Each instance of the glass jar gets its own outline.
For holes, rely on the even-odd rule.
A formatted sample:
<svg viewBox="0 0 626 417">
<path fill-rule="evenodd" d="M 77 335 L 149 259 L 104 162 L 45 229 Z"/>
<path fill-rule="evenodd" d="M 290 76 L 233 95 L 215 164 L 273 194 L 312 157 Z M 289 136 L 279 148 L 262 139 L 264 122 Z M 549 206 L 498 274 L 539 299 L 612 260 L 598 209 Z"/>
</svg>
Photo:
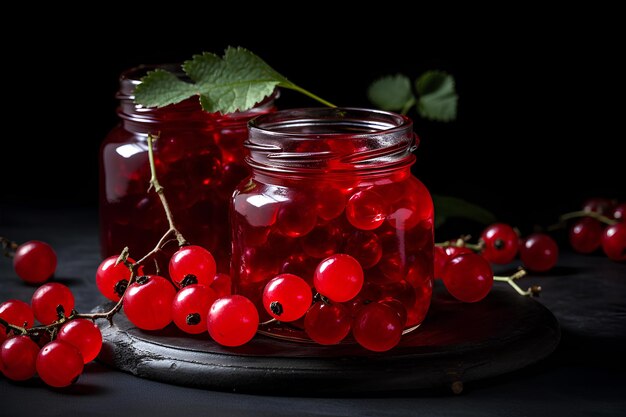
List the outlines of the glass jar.
<svg viewBox="0 0 626 417">
<path fill-rule="evenodd" d="M 415 160 L 416 138 L 412 130 L 412 122 L 406 117 L 382 111 L 348 108 L 288 109 L 259 117 L 249 123 L 249 139 L 244 143 L 250 154 L 246 159 L 252 170 L 252 176 L 240 184 L 233 195 L 231 210 L 233 237 L 232 275 L 234 292 L 247 296 L 255 303 L 263 321 L 270 319 L 262 304 L 262 293 L 267 282 L 278 274 L 291 272 L 307 281 L 315 294 L 313 283 L 314 272 L 320 261 L 333 254 L 348 254 L 358 260 L 364 271 L 364 284 L 358 295 L 344 304 L 352 314 L 370 302 L 398 300 L 406 310 L 406 329 L 414 328 L 422 322 L 428 310 L 432 293 L 433 267 L 433 205 L 428 189 L 410 173 Z M 282 337 L 305 337 L 302 320 L 290 323 L 273 322 L 264 327 L 264 332 Z"/>
<path fill-rule="evenodd" d="M 207 248 L 216 257 L 219 272 L 228 272 L 230 260 L 230 230 L 228 224 L 228 206 L 233 189 L 250 173 L 245 163 L 243 143 L 247 136 L 247 122 L 255 116 L 275 110 L 272 97 L 247 112 L 224 115 L 207 113 L 201 109 L 198 98 L 193 97 L 180 103 L 161 108 L 146 108 L 134 103 L 133 91 L 146 72 L 158 67 L 142 66 L 125 71 L 120 78 L 120 89 L 117 95 L 120 103 L 117 113 L 122 122 L 111 131 L 102 144 L 100 154 L 100 209 L 101 253 L 103 257 L 119 254 L 125 246 L 129 247 L 131 256 L 139 258 L 151 250 L 167 229 L 167 222 L 156 192 L 147 192 L 150 176 L 147 147 L 147 134 L 160 135 L 154 146 L 157 174 L 172 210 L 177 227 L 190 242 Z M 174 72 L 181 68 L 173 66 L 158 66 Z M 165 271 L 168 265 L 160 265 Z"/>
</svg>

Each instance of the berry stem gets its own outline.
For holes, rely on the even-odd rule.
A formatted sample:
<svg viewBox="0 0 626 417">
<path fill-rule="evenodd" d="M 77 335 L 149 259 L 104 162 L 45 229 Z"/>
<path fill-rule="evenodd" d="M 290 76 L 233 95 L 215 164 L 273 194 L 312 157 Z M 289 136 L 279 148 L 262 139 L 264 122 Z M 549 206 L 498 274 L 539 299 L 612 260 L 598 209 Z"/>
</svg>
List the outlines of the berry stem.
<svg viewBox="0 0 626 417">
<path fill-rule="evenodd" d="M 502 282 L 506 282 L 522 296 L 538 296 L 541 290 L 541 286 L 533 286 L 525 291 L 514 282 L 515 280 L 524 277 L 527 273 L 523 268 L 518 271 L 510 276 L 494 276 L 494 281 Z"/>
<path fill-rule="evenodd" d="M 153 249 L 142 257 L 141 259 L 134 263 L 128 261 L 129 253 L 128 247 L 124 248 L 115 265 L 122 263 L 128 267 L 131 273 L 127 286 L 119 301 L 108 311 L 96 313 L 79 313 L 74 310 L 67 316 L 63 315 L 56 321 L 48 325 L 29 328 L 28 329 L 8 323 L 4 319 L 0 318 L 0 324 L 6 327 L 7 331 L 27 335 L 33 335 L 45 331 L 49 332 L 54 336 L 61 325 L 71 320 L 81 318 L 94 320 L 99 319 L 107 319 L 111 325 L 114 315 L 122 308 L 124 297 L 130 285 L 136 281 L 139 268 L 156 255 L 165 246 L 173 240 L 171 236 L 174 236 L 180 246 L 186 245 L 187 241 L 175 226 L 172 213 L 164 193 L 164 189 L 159 183 L 156 172 L 156 166 L 153 153 L 153 142 L 158 137 L 148 134 L 148 141 L 149 161 L 151 173 L 149 192 L 152 188 L 158 194 L 167 219 L 169 228 L 163 235 Z M 6 255 L 9 250 L 13 251 L 17 248 L 18 244 L 0 236 L 0 242 Z"/>
<path fill-rule="evenodd" d="M 18 243 L 4 237 L 0 236 L 0 245 L 1 245 L 4 256 L 11 258 L 14 256 L 14 252 L 16 251 L 18 247 Z"/>
<path fill-rule="evenodd" d="M 617 221 L 609 218 L 603 215 L 596 212 L 581 210 L 577 211 L 566 213 L 560 216 L 558 222 L 552 225 L 547 228 L 548 231 L 552 231 L 560 229 L 565 227 L 568 220 L 584 217 L 589 217 L 597 220 L 607 225 L 612 225 L 617 224 Z"/>
<path fill-rule="evenodd" d="M 180 246 L 185 246 L 187 242 L 179 231 L 176 229 L 172 213 L 164 193 L 164 189 L 159 183 L 156 172 L 156 166 L 154 158 L 153 144 L 154 140 L 158 138 L 158 136 L 153 136 L 152 134 L 148 134 L 148 154 L 151 173 L 150 186 L 148 191 L 153 188 L 158 195 L 162 204 L 169 226 L 169 232 L 173 232 Z"/>
<path fill-rule="evenodd" d="M 484 248 L 482 243 L 473 244 L 468 242 L 471 237 L 472 236 L 466 235 L 459 238 L 455 241 L 447 241 L 443 242 L 435 243 L 435 246 L 444 247 L 466 247 L 476 252 L 481 252 Z"/>
</svg>

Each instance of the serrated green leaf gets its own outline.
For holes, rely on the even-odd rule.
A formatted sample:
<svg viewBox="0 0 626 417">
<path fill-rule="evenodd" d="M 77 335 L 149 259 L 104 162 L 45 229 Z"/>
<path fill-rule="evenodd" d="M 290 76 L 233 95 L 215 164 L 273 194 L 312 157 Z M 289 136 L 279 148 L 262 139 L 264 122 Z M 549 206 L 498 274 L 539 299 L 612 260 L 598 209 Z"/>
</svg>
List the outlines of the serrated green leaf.
<svg viewBox="0 0 626 417">
<path fill-rule="evenodd" d="M 448 121 L 456 119 L 458 97 L 455 90 L 454 78 L 450 75 L 441 71 L 428 71 L 418 78 L 415 84 L 418 94 L 417 109 L 421 116 L 429 119 L 441 121 Z"/>
<path fill-rule="evenodd" d="M 387 76 L 381 78 L 373 82 L 369 87 L 367 93 L 369 99 L 373 104 L 381 109 L 389 111 L 396 111 L 403 110 L 406 106 L 410 107 L 414 102 L 415 98 L 412 92 L 410 79 L 406 76 L 398 73 L 397 75 Z"/>
<path fill-rule="evenodd" d="M 260 58 L 251 52 L 243 48 L 227 48 L 223 59 L 213 54 L 207 53 L 195 56 L 184 64 L 183 68 L 187 75 L 197 84 L 201 97 L 201 103 L 204 109 L 211 112 L 217 112 L 228 113 L 244 109 L 249 109 L 272 93 L 278 85 L 287 86 L 292 85 L 287 79 L 276 72 Z"/>
<path fill-rule="evenodd" d="M 441 226 L 448 218 L 453 217 L 469 219 L 484 224 L 490 224 L 495 222 L 496 218 L 493 213 L 479 206 L 459 198 L 447 196 L 433 195 L 433 201 L 435 209 L 435 227 Z"/>
<path fill-rule="evenodd" d="M 141 82 L 136 88 L 134 93 L 136 102 L 147 107 L 162 107 L 170 104 L 174 104 L 186 99 L 198 93 L 196 87 L 179 79 L 177 76 L 164 70 L 149 71 L 142 79 Z"/>
<path fill-rule="evenodd" d="M 298 91 L 333 108 L 332 104 L 296 85 L 274 70 L 260 58 L 246 49 L 229 47 L 222 58 L 209 52 L 193 56 L 191 60 L 184 62 L 183 69 L 193 83 L 184 82 L 174 75 L 162 70 L 155 71 L 142 78 L 142 82 L 136 89 L 136 102 L 149 107 L 160 107 L 179 102 L 191 96 L 198 95 L 203 108 L 210 112 L 229 113 L 248 110 L 268 96 L 272 94 L 277 86 Z"/>
</svg>

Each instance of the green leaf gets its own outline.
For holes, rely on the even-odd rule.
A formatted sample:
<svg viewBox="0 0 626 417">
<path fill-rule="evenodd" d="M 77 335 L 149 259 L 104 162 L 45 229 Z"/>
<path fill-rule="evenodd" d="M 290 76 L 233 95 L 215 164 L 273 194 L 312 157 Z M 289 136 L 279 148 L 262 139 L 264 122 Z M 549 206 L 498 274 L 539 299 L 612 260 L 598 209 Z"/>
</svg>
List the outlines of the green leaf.
<svg viewBox="0 0 626 417">
<path fill-rule="evenodd" d="M 190 83 L 180 80 L 177 76 L 162 70 L 152 72 L 142 79 L 142 83 L 137 87 L 135 101 L 140 104 L 150 107 L 161 107 L 178 102 L 198 94 L 203 109 L 212 112 L 229 113 L 248 110 L 268 96 L 272 94 L 277 86 L 291 89 L 302 93 L 329 106 L 335 106 L 291 82 L 273 69 L 259 57 L 246 49 L 229 47 L 222 58 L 209 52 L 194 56 L 183 64 L 183 69 L 192 82 Z"/>
<path fill-rule="evenodd" d="M 223 59 L 211 53 L 206 53 L 194 56 L 191 60 L 184 63 L 183 68 L 186 73 L 196 84 L 200 92 L 202 106 L 206 111 L 227 113 L 250 108 L 271 94 L 278 85 L 288 87 L 292 84 L 284 77 L 275 71 L 260 58 L 251 52 L 243 48 L 227 48 Z"/>
<path fill-rule="evenodd" d="M 147 107 L 162 107 L 170 104 L 174 104 L 186 99 L 196 94 L 197 90 L 194 86 L 181 80 L 175 75 L 163 70 L 156 70 L 150 72 L 142 78 L 141 83 L 136 88 L 134 93 L 136 102 Z"/>
<path fill-rule="evenodd" d="M 433 195 L 433 201 L 435 208 L 435 227 L 441 226 L 448 218 L 453 217 L 463 218 L 486 224 L 490 224 L 495 222 L 496 218 L 493 213 L 481 207 L 458 198 L 447 196 Z"/>
<path fill-rule="evenodd" d="M 383 77 L 373 82 L 369 87 L 367 92 L 369 100 L 376 106 L 384 110 L 391 111 L 399 111 L 409 107 L 415 103 L 415 98 L 412 92 L 410 79 L 406 76 L 401 74 Z"/>
<path fill-rule="evenodd" d="M 421 116 L 430 119 L 440 121 L 448 121 L 456 119 L 458 97 L 455 90 L 455 85 L 454 78 L 450 75 L 441 71 L 428 71 L 418 78 L 415 85 L 419 96 L 417 104 L 417 109 Z"/>
</svg>

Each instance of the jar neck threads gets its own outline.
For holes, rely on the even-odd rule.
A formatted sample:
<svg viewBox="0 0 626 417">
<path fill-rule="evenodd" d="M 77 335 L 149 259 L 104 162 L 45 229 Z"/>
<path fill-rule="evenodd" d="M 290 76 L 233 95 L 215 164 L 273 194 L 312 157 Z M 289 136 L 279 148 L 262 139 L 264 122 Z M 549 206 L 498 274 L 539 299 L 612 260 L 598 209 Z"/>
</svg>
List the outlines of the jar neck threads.
<svg viewBox="0 0 626 417">
<path fill-rule="evenodd" d="M 388 112 L 374 110 L 353 108 L 310 108 L 287 110 L 261 116 L 249 122 L 249 138 L 244 144 L 249 152 L 246 162 L 255 170 L 261 171 L 266 174 L 275 173 L 284 173 L 303 176 L 319 174 L 328 175 L 352 173 L 359 175 L 381 174 L 410 166 L 416 160 L 411 151 L 416 150 L 418 140 L 412 130 L 412 121 L 407 117 Z"/>
</svg>

